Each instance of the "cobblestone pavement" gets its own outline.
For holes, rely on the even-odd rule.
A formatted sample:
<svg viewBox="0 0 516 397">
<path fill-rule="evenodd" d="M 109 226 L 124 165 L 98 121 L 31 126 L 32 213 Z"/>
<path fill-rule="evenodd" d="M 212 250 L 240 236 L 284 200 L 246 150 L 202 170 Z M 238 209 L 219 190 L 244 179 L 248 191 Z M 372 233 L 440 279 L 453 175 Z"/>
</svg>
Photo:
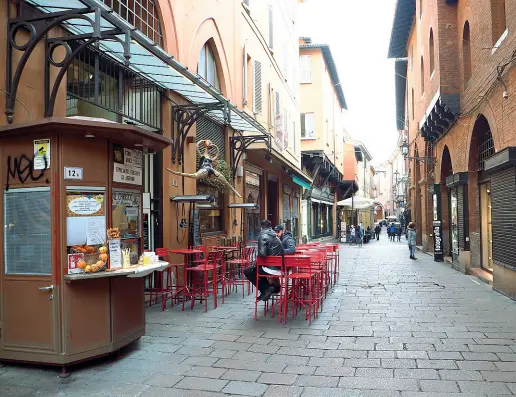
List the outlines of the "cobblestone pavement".
<svg viewBox="0 0 516 397">
<path fill-rule="evenodd" d="M 165 312 L 153 307 L 147 311 L 147 335 L 130 348 L 124 350 L 121 358 L 103 359 L 75 369 L 70 378 L 64 381 L 57 378 L 57 370 L 38 367 L 6 366 L 0 369 L 0 396 L 128 396 L 171 397 L 264 396 L 341 397 L 375 396 L 386 397 L 493 396 L 516 395 L 516 302 L 492 291 L 490 287 L 469 276 L 464 276 L 420 253 L 418 261 L 410 261 L 406 243 L 388 242 L 384 233 L 381 241 L 358 247 L 342 246 L 340 281 L 326 301 L 323 311 L 310 327 L 304 319 L 288 320 L 286 327 L 269 318 L 252 319 L 253 300 L 233 294 L 217 309 L 204 314 L 200 306 L 184 312 L 176 307 Z"/>
</svg>

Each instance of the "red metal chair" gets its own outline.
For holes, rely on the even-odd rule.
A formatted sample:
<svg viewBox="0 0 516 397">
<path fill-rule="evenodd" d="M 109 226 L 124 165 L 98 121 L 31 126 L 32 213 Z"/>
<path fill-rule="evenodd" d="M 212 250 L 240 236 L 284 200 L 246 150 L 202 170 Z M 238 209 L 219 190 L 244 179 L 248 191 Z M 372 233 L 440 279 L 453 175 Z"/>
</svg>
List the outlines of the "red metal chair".
<svg viewBox="0 0 516 397">
<path fill-rule="evenodd" d="M 284 301 L 285 305 L 283 312 L 285 323 L 287 316 L 289 303 L 292 303 L 292 317 L 294 318 L 297 314 L 299 307 L 305 308 L 305 318 L 311 325 L 312 317 L 316 318 L 318 310 L 317 278 L 320 273 L 318 266 L 313 262 L 311 257 L 306 255 L 299 255 L 297 256 L 289 256 L 285 257 L 285 267 L 286 279 L 285 284 L 286 296 Z M 289 282 L 291 282 L 291 286 L 289 290 Z"/>
<path fill-rule="evenodd" d="M 200 300 L 201 304 L 204 302 L 205 308 L 205 312 L 207 312 L 209 294 L 213 295 L 214 308 L 217 308 L 218 283 L 219 279 L 218 273 L 221 268 L 221 264 L 223 257 L 223 253 L 218 251 L 211 251 L 208 256 L 202 259 L 202 263 L 191 267 L 184 267 L 184 277 L 185 281 L 190 280 L 190 286 L 186 282 L 185 285 L 183 295 L 182 309 L 184 312 L 184 305 L 187 298 L 191 299 L 191 309 L 193 310 L 196 298 Z M 209 286 L 209 277 L 211 273 L 211 277 L 212 287 Z"/>
<path fill-rule="evenodd" d="M 285 274 L 285 270 L 282 256 L 270 256 L 265 258 L 258 256 L 256 262 L 257 277 L 256 282 L 257 286 L 260 278 L 275 279 L 279 281 L 280 286 L 280 290 L 278 294 L 274 294 L 271 298 L 272 301 L 271 312 L 272 317 L 274 317 L 276 308 L 279 308 L 280 312 L 278 317 L 278 321 L 281 322 L 281 315 L 283 311 L 283 301 L 285 294 L 284 286 Z M 260 267 L 280 267 L 280 275 L 260 274 Z M 259 291 L 257 287 L 256 290 L 255 312 L 254 317 L 256 321 L 257 319 L 258 307 L 260 302 L 258 299 Z M 264 315 L 265 317 L 269 309 L 269 303 L 267 300 L 264 304 Z"/>
<path fill-rule="evenodd" d="M 248 296 L 252 292 L 250 287 L 251 283 L 244 277 L 244 272 L 252 263 L 255 247 L 251 246 L 249 247 L 245 247 L 242 254 L 240 258 L 228 260 L 226 262 L 227 270 L 229 274 L 228 279 L 228 290 L 233 290 L 233 288 L 236 293 L 238 289 L 238 285 L 242 285 L 242 293 L 243 299 L 245 296 L 245 284 L 248 288 Z"/>
</svg>

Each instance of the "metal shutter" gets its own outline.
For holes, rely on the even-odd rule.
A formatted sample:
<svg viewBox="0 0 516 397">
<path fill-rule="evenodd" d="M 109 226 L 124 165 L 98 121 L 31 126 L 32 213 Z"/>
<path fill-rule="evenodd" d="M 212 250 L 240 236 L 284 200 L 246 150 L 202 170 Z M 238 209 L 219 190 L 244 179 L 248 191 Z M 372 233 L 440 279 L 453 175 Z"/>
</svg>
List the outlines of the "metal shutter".
<svg viewBox="0 0 516 397">
<path fill-rule="evenodd" d="M 457 217 L 458 239 L 458 244 L 460 249 L 464 250 L 465 246 L 464 241 L 465 241 L 464 236 L 464 186 L 457 186 Z"/>
<path fill-rule="evenodd" d="M 225 142 L 224 127 L 216 123 L 205 117 L 201 117 L 196 123 L 196 140 L 197 142 L 208 139 L 209 140 L 216 144 L 219 150 L 219 155 L 218 159 L 225 160 Z"/>
<path fill-rule="evenodd" d="M 516 256 L 514 253 L 514 234 L 516 222 L 516 202 L 514 198 L 516 194 L 516 168 L 513 167 L 499 172 L 491 176 L 492 204 L 493 255 L 493 260 L 497 263 L 516 267 Z"/>
<path fill-rule="evenodd" d="M 262 79 L 261 62 L 255 60 L 254 65 L 254 112 L 262 114 Z"/>
</svg>

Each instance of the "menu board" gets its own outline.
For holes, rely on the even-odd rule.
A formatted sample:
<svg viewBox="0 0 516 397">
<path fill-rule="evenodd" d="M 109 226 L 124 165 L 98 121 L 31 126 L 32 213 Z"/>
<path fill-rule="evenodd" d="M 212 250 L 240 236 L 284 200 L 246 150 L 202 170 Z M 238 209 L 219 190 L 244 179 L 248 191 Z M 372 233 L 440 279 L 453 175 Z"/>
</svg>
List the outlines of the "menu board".
<svg viewBox="0 0 516 397">
<path fill-rule="evenodd" d="M 105 199 L 105 192 L 67 192 L 66 200 L 67 222 L 67 246 L 78 245 L 96 245 L 103 244 L 106 239 Z"/>
</svg>

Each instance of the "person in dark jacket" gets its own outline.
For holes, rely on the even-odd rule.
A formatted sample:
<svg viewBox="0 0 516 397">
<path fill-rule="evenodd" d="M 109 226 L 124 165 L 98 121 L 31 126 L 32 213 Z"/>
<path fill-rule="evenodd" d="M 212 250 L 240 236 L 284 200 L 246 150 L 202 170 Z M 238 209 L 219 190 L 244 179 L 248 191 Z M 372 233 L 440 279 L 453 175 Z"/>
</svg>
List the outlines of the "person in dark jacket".
<svg viewBox="0 0 516 397">
<path fill-rule="evenodd" d="M 395 227 L 394 223 L 391 223 L 390 227 L 389 225 L 389 232 L 390 240 L 394 242 L 395 240 Z"/>
<path fill-rule="evenodd" d="M 402 229 L 400 223 L 398 226 L 397 224 L 395 228 L 396 232 L 397 240 L 398 242 L 402 240 L 401 239 Z"/>
<path fill-rule="evenodd" d="M 275 233 L 276 231 L 276 236 L 281 240 L 285 255 L 291 255 L 295 253 L 296 249 L 296 245 L 294 240 L 290 231 L 284 229 L 283 225 L 277 225 L 274 229 Z"/>
<path fill-rule="evenodd" d="M 273 256 L 282 256 L 284 253 L 283 244 L 272 229 L 270 220 L 263 220 L 261 223 L 261 231 L 258 240 L 258 256 L 264 257 Z M 279 292 L 279 284 L 273 284 L 264 277 L 260 277 L 257 284 L 257 271 L 255 266 L 247 268 L 244 272 L 244 274 L 249 281 L 260 291 L 260 295 L 258 296 L 258 300 L 266 301 L 270 298 L 272 294 Z M 281 270 L 279 267 L 260 267 L 260 275 L 279 275 Z"/>
<path fill-rule="evenodd" d="M 374 230 L 375 230 L 375 235 L 377 240 L 379 240 L 379 237 L 381 229 L 380 224 L 376 225 L 376 226 Z"/>
</svg>

